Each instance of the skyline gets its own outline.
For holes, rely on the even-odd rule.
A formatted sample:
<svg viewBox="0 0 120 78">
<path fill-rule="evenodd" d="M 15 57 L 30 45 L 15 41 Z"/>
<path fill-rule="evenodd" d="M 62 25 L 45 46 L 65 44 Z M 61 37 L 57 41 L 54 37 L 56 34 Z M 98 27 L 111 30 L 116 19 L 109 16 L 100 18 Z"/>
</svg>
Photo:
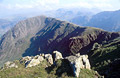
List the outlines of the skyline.
<svg viewBox="0 0 120 78">
<path fill-rule="evenodd" d="M 0 15 L 4 16 L 8 15 L 25 13 L 36 12 L 40 11 L 41 12 L 52 10 L 56 10 L 60 8 L 65 8 L 69 9 L 74 8 L 84 8 L 93 9 L 97 9 L 101 11 L 110 11 L 119 10 L 120 8 L 120 0 L 0 0 Z"/>
</svg>

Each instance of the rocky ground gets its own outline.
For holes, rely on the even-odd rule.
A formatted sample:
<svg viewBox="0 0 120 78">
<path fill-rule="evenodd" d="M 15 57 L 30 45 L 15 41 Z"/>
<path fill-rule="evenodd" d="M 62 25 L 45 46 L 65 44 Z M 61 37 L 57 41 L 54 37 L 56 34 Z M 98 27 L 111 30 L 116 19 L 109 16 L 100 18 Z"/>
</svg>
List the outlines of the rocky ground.
<svg viewBox="0 0 120 78">
<path fill-rule="evenodd" d="M 40 77 L 45 78 L 50 78 L 63 77 L 61 78 L 70 77 L 87 78 L 100 78 L 101 76 L 95 71 L 91 70 L 91 66 L 88 58 L 88 55 L 83 55 L 77 54 L 74 56 L 70 56 L 63 58 L 62 54 L 60 52 L 56 51 L 55 51 L 51 54 L 42 54 L 34 56 L 28 56 L 24 57 L 19 60 L 11 62 L 10 61 L 6 62 L 2 68 L 1 67 L 0 73 L 0 77 L 8 78 L 6 77 L 10 76 L 10 78 L 28 78 L 28 73 L 30 74 L 31 72 L 32 76 L 29 78 L 33 77 L 31 78 L 36 78 Z M 22 71 L 26 72 L 23 75 Z M 40 72 L 43 74 L 42 76 L 40 73 Z M 39 73 L 38 71 L 39 68 Z M 15 71 L 12 71 L 13 70 Z M 17 74 L 14 74 L 15 73 Z"/>
</svg>

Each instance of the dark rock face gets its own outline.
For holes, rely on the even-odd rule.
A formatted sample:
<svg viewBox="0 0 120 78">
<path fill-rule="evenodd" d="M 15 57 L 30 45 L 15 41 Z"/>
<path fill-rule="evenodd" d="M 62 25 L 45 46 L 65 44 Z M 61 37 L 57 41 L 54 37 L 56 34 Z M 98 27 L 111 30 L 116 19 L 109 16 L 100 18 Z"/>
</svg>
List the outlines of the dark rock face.
<svg viewBox="0 0 120 78">
<path fill-rule="evenodd" d="M 42 53 L 50 53 L 55 50 L 62 52 L 63 56 L 67 56 L 71 54 L 73 54 L 80 53 L 85 54 L 91 49 L 93 44 L 96 42 L 101 43 L 101 42 L 106 40 L 107 41 L 115 38 L 119 36 L 119 34 L 117 33 L 110 33 L 96 28 L 86 27 L 80 27 L 76 25 L 63 21 L 58 20 L 54 18 L 50 18 L 43 16 L 38 16 L 40 17 L 35 17 L 28 19 L 24 21 L 19 22 L 15 27 L 10 30 L 4 35 L 2 37 L 0 40 L 0 64 L 1 64 L 6 61 L 11 60 L 18 59 L 23 56 L 27 56 L 36 55 Z"/>
</svg>

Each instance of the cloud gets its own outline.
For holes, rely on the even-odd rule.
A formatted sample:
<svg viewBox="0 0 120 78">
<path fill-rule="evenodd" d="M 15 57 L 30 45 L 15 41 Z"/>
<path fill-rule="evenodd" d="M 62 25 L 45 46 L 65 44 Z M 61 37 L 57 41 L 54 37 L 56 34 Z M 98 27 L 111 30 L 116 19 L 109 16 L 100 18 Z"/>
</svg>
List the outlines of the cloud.
<svg viewBox="0 0 120 78">
<path fill-rule="evenodd" d="M 116 7 L 116 9 L 120 8 L 119 3 L 120 5 L 120 0 L 1 0 L 0 1 L 2 1 L 2 6 L 4 5 L 5 8 L 10 9 L 31 9 L 29 8 L 34 9 L 32 8 L 38 9 L 49 10 L 56 9 L 61 7 L 62 8 L 67 7 L 71 8 L 72 7 L 77 7 L 92 8 L 96 8 L 104 10 L 111 9 L 115 9 Z"/>
<path fill-rule="evenodd" d="M 58 7 L 55 7 L 59 4 L 59 0 L 10 0 L 12 1 L 8 0 L 4 0 L 0 5 L 0 10 L 1 8 L 13 10 L 14 8 L 14 10 L 17 9 L 15 10 L 26 9 L 33 9 L 46 10 L 50 10 Z"/>
<path fill-rule="evenodd" d="M 48 10 L 51 9 L 58 8 L 55 6 L 59 5 L 59 0 L 33 0 L 32 3 L 33 6 L 39 8 L 37 7 L 41 7 Z"/>
<path fill-rule="evenodd" d="M 25 8 L 23 9 L 28 8 L 26 9 L 30 8 L 34 8 L 33 7 L 32 5 L 24 4 L 21 6 L 21 4 L 15 4 L 15 6 L 14 7 L 18 9 L 22 9 Z"/>
<path fill-rule="evenodd" d="M 91 9 L 94 8 L 99 9 L 104 11 L 107 10 L 115 10 L 120 9 L 119 3 L 120 5 L 120 0 L 0 0 L 0 15 L 2 16 L 6 14 L 14 13 L 18 14 L 16 13 L 28 13 L 36 11 L 38 12 L 39 10 L 39 13 L 42 11 L 55 10 L 61 8 L 87 8 Z"/>
<path fill-rule="evenodd" d="M 120 0 L 76 0 L 76 3 L 75 1 L 69 4 L 63 5 L 61 6 L 68 7 L 77 7 L 90 8 L 97 8 L 103 10 L 113 10 L 120 9 L 119 3 L 120 5 Z"/>
</svg>

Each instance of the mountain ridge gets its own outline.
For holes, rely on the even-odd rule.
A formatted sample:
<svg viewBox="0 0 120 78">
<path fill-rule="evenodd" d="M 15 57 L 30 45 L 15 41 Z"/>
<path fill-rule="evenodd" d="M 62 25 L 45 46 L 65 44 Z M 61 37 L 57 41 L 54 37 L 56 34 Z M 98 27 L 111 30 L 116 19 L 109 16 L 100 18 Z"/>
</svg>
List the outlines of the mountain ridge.
<svg viewBox="0 0 120 78">
<path fill-rule="evenodd" d="M 21 58 L 23 56 L 31 56 L 36 55 L 40 53 L 50 53 L 54 50 L 57 50 L 63 53 L 63 56 L 67 56 L 73 54 L 79 53 L 86 54 L 92 47 L 92 46 L 95 42 L 102 43 L 102 41 L 107 40 L 105 41 L 110 40 L 119 37 L 119 34 L 117 33 L 112 33 L 95 28 L 89 27 L 81 27 L 77 25 L 65 21 L 61 21 L 57 19 L 49 17 L 42 16 L 38 16 L 36 17 L 30 18 L 26 20 L 20 22 L 14 27 L 1 37 L 0 42 L 0 60 L 2 60 L 0 63 L 2 64 L 7 61 L 9 60 L 13 60 Z M 85 48 L 87 48 L 87 51 L 85 51 Z M 99 39 L 100 37 L 101 39 L 101 40 Z"/>
</svg>

